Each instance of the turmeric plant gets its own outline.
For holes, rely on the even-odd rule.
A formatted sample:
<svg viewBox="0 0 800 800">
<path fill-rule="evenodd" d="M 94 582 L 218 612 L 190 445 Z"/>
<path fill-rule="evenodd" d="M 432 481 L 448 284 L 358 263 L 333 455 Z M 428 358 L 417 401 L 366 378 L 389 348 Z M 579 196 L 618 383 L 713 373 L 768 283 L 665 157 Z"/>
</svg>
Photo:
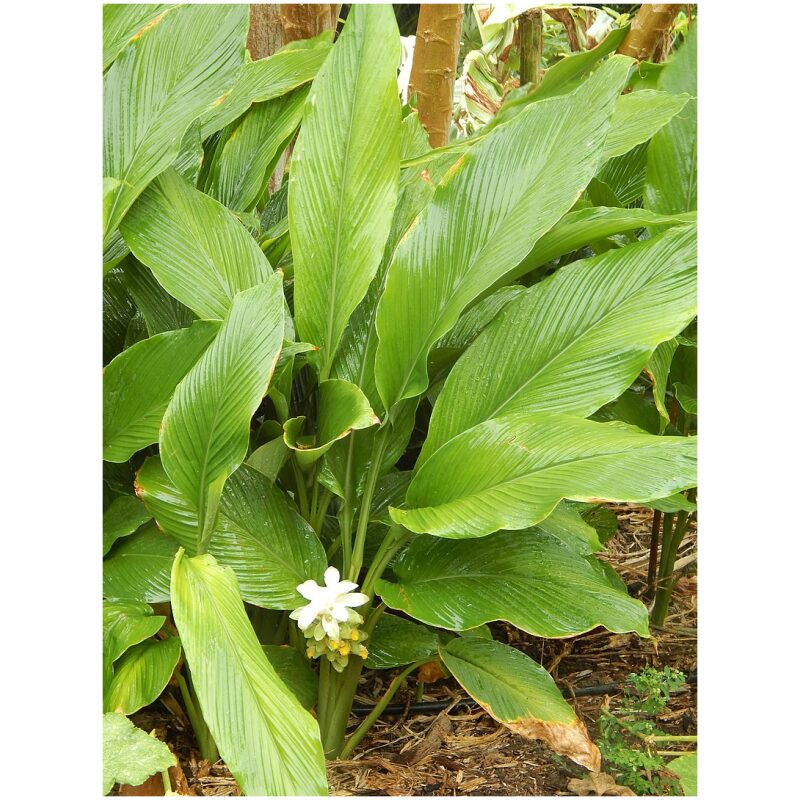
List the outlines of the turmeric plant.
<svg viewBox="0 0 800 800">
<path fill-rule="evenodd" d="M 326 794 L 325 761 L 351 752 L 364 730 L 346 737 L 350 708 L 364 669 L 405 669 L 439 661 L 494 719 L 593 770 L 601 754 L 545 669 L 522 652 L 473 632 L 501 619 L 537 637 L 571 637 L 598 626 L 648 636 L 647 610 L 596 555 L 603 545 L 580 513 L 602 501 L 651 503 L 689 489 L 696 483 L 696 437 L 655 435 L 620 420 L 608 407 L 631 388 L 659 345 L 679 335 L 696 315 L 695 213 L 596 205 L 591 188 L 608 163 L 648 141 L 685 107 L 691 97 L 653 89 L 623 94 L 635 73 L 633 60 L 604 49 L 571 57 L 546 72 L 536 91 L 503 106 L 491 124 L 457 145 L 431 149 L 418 117 L 398 97 L 399 37 L 391 6 L 352 5 L 335 44 L 330 30 L 252 62 L 247 53 L 247 5 L 181 5 L 166 7 L 106 6 L 104 41 L 104 712 L 129 714 L 157 698 L 168 683 L 178 691 L 207 758 L 219 753 L 246 795 Z M 294 141 L 286 184 L 269 194 L 269 179 L 288 142 Z"/>
</svg>

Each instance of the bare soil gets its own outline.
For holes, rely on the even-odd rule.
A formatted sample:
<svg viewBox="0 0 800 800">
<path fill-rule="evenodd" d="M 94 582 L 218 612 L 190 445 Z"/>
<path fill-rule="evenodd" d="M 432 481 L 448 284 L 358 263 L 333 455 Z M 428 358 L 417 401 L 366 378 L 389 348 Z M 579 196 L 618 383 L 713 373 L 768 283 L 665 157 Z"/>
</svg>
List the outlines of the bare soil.
<svg viewBox="0 0 800 800">
<path fill-rule="evenodd" d="M 542 796 L 574 794 L 566 788 L 571 779 L 587 777 L 586 770 L 555 754 L 537 741 L 528 741 L 506 729 L 473 704 L 453 679 L 425 685 L 423 701 L 448 702 L 447 709 L 424 714 L 407 711 L 415 701 L 413 677 L 392 701 L 405 706 L 406 711 L 382 718 L 364 739 L 351 760 L 329 764 L 331 795 L 443 796 L 448 795 Z M 518 648 L 546 666 L 560 687 L 570 693 L 591 687 L 618 684 L 645 666 L 670 666 L 694 677 L 697 669 L 696 611 L 697 607 L 696 534 L 692 528 L 686 536 L 677 558 L 681 573 L 665 627 L 652 630 L 653 637 L 646 641 L 633 634 L 612 634 L 600 628 L 569 640 L 545 640 L 527 635 L 503 623 L 492 623 L 494 637 Z M 159 703 L 136 714 L 132 721 L 166 741 L 177 755 L 181 766 L 173 772 L 173 786 L 182 794 L 201 796 L 235 796 L 239 794 L 235 781 L 222 763 L 210 764 L 200 759 L 189 725 L 177 701 L 167 698 L 168 709 Z M 608 545 L 607 558 L 626 582 L 632 595 L 638 596 L 645 588 L 652 511 L 613 505 L 619 519 L 619 531 Z M 657 724 L 670 734 L 695 734 L 697 729 L 697 688 L 693 682 L 675 695 Z M 614 709 L 621 692 L 614 688 L 595 696 L 572 696 L 572 703 L 593 736 L 597 731 L 596 722 L 603 703 Z M 369 707 L 381 696 L 394 673 L 374 672 L 363 677 L 355 704 Z M 160 776 L 146 785 L 148 794 L 163 794 Z M 354 728 L 360 720 L 353 715 L 350 722 Z"/>
</svg>

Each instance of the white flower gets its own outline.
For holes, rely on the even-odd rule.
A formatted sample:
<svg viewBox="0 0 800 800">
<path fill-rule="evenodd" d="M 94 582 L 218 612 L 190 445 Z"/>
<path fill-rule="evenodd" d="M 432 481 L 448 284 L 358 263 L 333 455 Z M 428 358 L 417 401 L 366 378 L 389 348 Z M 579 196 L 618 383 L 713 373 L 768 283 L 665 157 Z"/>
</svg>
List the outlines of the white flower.
<svg viewBox="0 0 800 800">
<path fill-rule="evenodd" d="M 357 588 L 357 584 L 350 581 L 341 581 L 339 571 L 334 567 L 328 567 L 324 574 L 324 586 L 319 586 L 315 580 L 309 580 L 297 586 L 297 591 L 310 603 L 293 611 L 289 616 L 296 620 L 300 629 L 305 631 L 319 619 L 326 634 L 333 640 L 339 640 L 339 623 L 349 621 L 355 613 L 349 610 L 369 602 L 369 597 L 365 594 L 351 591 Z"/>
</svg>

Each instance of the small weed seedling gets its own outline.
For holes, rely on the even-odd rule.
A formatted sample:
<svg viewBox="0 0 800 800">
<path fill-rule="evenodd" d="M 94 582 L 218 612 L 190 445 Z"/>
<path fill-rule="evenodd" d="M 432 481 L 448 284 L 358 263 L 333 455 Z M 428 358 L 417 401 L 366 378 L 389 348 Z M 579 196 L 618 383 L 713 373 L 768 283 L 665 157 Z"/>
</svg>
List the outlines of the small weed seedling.
<svg viewBox="0 0 800 800">
<path fill-rule="evenodd" d="M 606 763 L 606 768 L 620 784 L 628 786 L 639 795 L 681 795 L 680 784 L 669 770 L 664 751 L 658 749 L 668 742 L 696 742 L 696 736 L 669 736 L 657 727 L 654 720 L 667 706 L 670 696 L 686 682 L 682 672 L 666 667 L 660 671 L 648 666 L 638 674 L 630 674 L 624 687 L 624 696 L 618 711 L 612 712 L 606 706 L 602 710 L 600 721 L 600 737 L 598 745 Z"/>
</svg>

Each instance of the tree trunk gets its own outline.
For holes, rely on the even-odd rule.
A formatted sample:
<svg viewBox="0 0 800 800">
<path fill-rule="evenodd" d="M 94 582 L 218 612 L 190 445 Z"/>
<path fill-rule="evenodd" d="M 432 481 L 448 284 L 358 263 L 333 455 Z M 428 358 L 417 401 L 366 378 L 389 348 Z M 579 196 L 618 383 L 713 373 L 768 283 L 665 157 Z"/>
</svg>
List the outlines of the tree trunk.
<svg viewBox="0 0 800 800">
<path fill-rule="evenodd" d="M 283 44 L 316 36 L 326 30 L 335 29 L 341 4 L 327 5 L 295 4 L 252 4 L 250 29 L 248 37 L 248 47 L 254 60 L 266 57 L 277 51 Z M 281 156 L 268 183 L 268 193 L 272 194 L 280 188 L 293 146 L 290 144 Z"/>
<path fill-rule="evenodd" d="M 454 88 L 464 7 L 459 4 L 423 4 L 420 8 L 410 82 L 409 95 L 416 93 L 420 121 L 427 132 L 431 146 L 435 148 L 447 144 L 449 137 Z"/>
<path fill-rule="evenodd" d="M 659 43 L 663 41 L 664 33 L 670 31 L 674 18 L 682 6 L 671 4 L 651 4 L 642 6 L 635 16 L 628 33 L 618 49 L 619 53 L 635 58 L 639 61 L 651 59 Z"/>
<path fill-rule="evenodd" d="M 299 40 L 311 38 L 327 30 L 335 29 L 341 4 L 280 4 L 280 20 L 283 32 L 283 40 L 284 44 Z"/>
<path fill-rule="evenodd" d="M 269 56 L 276 52 L 282 45 L 282 32 L 279 14 L 279 6 L 275 4 L 258 3 L 250 5 L 250 26 L 248 34 L 247 45 L 253 60 L 258 60 Z"/>
<path fill-rule="evenodd" d="M 531 84 L 534 89 L 538 86 L 540 79 L 540 68 L 542 48 L 542 14 L 541 9 L 534 9 L 520 15 L 519 20 L 520 55 L 520 85 Z"/>
</svg>

